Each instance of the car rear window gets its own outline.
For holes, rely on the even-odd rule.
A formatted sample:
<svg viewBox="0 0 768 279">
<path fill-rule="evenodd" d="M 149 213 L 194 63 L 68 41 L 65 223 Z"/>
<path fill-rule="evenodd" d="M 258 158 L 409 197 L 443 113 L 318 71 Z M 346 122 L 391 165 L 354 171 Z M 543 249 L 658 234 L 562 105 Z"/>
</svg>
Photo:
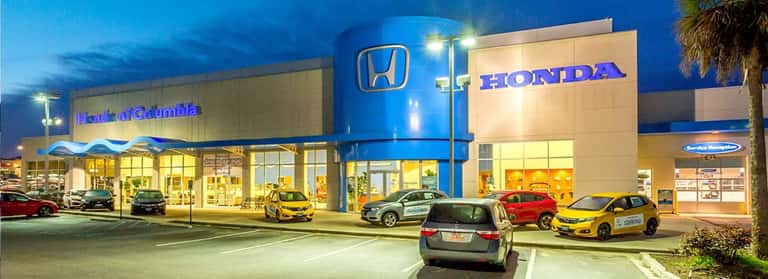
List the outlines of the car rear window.
<svg viewBox="0 0 768 279">
<path fill-rule="evenodd" d="M 490 214 L 487 208 L 481 205 L 465 204 L 437 204 L 432 207 L 428 216 L 428 221 L 439 223 L 464 224 L 486 224 L 491 222 Z"/>
<path fill-rule="evenodd" d="M 110 192 L 106 191 L 87 191 L 85 194 L 85 196 L 92 197 L 106 197 L 110 196 Z"/>
</svg>

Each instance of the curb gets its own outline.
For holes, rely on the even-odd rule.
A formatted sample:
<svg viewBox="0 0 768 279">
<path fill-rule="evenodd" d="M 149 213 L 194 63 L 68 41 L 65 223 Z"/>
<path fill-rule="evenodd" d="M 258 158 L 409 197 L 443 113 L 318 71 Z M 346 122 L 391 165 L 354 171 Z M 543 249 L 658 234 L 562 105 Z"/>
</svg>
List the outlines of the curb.
<svg viewBox="0 0 768 279">
<path fill-rule="evenodd" d="M 666 268 L 655 259 L 648 253 L 642 252 L 644 253 L 640 253 L 642 263 L 648 267 L 649 267 L 652 272 L 656 275 L 663 279 L 680 279 L 679 277 L 672 273 L 666 270 Z"/>
<path fill-rule="evenodd" d="M 565 250 L 573 250 L 602 252 L 621 253 L 633 254 L 640 253 L 674 254 L 674 251 L 666 249 L 652 249 L 646 248 L 624 247 L 591 246 L 585 245 L 563 244 L 557 244 L 534 242 L 527 242 L 513 241 L 514 246 L 545 248 Z"/>
<path fill-rule="evenodd" d="M 101 214 L 85 212 L 74 212 L 66 211 L 68 212 L 59 211 L 60 214 L 78 215 L 82 216 L 95 217 L 107 218 L 118 219 L 121 217 L 119 215 L 105 214 Z M 122 219 L 134 220 L 141 221 L 148 221 L 145 219 L 146 218 L 127 215 L 123 215 Z"/>
<path fill-rule="evenodd" d="M 246 224 L 230 223 L 206 221 L 193 221 L 192 224 L 196 225 L 217 226 L 247 228 L 254 228 L 275 230 L 288 231 L 312 233 L 336 234 L 343 235 L 376 237 L 380 237 L 406 239 L 419 239 L 419 235 L 390 234 L 386 234 L 370 232 L 366 232 L 346 231 L 326 229 L 312 228 L 301 228 L 281 227 L 253 224 Z M 189 222 L 185 220 L 170 220 L 169 223 L 182 224 L 189 224 Z"/>
</svg>

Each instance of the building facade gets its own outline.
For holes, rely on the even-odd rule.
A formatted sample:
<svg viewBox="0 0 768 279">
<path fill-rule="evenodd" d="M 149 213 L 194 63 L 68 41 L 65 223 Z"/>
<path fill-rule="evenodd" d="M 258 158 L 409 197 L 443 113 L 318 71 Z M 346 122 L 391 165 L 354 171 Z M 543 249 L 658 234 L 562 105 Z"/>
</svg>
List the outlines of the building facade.
<svg viewBox="0 0 768 279">
<path fill-rule="evenodd" d="M 356 212 L 365 204 L 401 189 L 432 188 L 461 197 L 474 197 L 500 190 L 528 189 L 548 192 L 563 206 L 586 194 L 609 191 L 642 192 L 666 205 L 670 189 L 680 212 L 749 213 L 744 100 L 730 97 L 734 88 L 713 89 L 715 94 L 703 94 L 700 90 L 637 95 L 637 35 L 635 31 L 613 32 L 610 19 L 477 37 L 474 48 L 456 46 L 455 59 L 456 76 L 468 76 L 471 83 L 458 83 L 453 104 L 454 164 L 450 165 L 450 97 L 435 81 L 448 76 L 448 49 L 434 51 L 427 48 L 427 38 L 437 32 L 444 36 L 462 34 L 466 27 L 452 20 L 424 17 L 398 17 L 356 26 L 337 36 L 333 56 L 258 67 L 87 89 L 74 92 L 71 97 L 70 135 L 62 136 L 46 148 L 40 138 L 25 138 L 22 157 L 26 181 L 40 181 L 38 163 L 47 151 L 63 178 L 64 189 L 108 189 L 126 199 L 140 188 L 160 189 L 169 196 L 167 204 L 203 207 L 259 207 L 268 190 L 278 187 L 301 189 L 321 209 Z M 741 144 L 735 152 L 703 155 L 689 152 L 682 146 L 716 141 Z M 453 186 L 449 181 L 451 167 L 455 173 Z"/>
</svg>

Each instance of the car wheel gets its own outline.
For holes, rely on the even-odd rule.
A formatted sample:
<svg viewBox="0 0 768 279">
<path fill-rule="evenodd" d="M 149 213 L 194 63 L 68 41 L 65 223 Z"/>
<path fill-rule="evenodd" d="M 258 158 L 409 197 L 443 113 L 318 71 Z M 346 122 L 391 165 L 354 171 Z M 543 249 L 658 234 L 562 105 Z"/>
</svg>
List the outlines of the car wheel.
<svg viewBox="0 0 768 279">
<path fill-rule="evenodd" d="M 608 240 L 610 238 L 611 232 L 611 228 L 609 224 L 605 223 L 604 223 L 600 225 L 599 226 L 597 230 L 597 238 L 602 241 Z"/>
<path fill-rule="evenodd" d="M 165 211 L 161 211 L 160 214 L 162 215 L 166 215 L 166 212 Z"/>
<path fill-rule="evenodd" d="M 134 211 L 130 211 L 130 215 L 136 215 L 138 214 Z"/>
<path fill-rule="evenodd" d="M 311 222 L 313 219 L 314 218 L 306 218 L 307 222 Z"/>
<path fill-rule="evenodd" d="M 46 217 L 51 215 L 52 213 L 52 209 L 48 206 L 43 206 L 39 208 L 38 213 L 37 215 L 40 217 Z"/>
<path fill-rule="evenodd" d="M 658 228 L 658 224 L 656 220 L 657 219 L 651 219 L 647 222 L 646 229 L 643 233 L 648 236 L 651 236 L 655 234 Z"/>
<path fill-rule="evenodd" d="M 396 224 L 398 220 L 397 219 L 397 215 L 393 212 L 386 212 L 382 217 L 381 222 L 384 226 L 389 227 L 394 227 Z"/>
<path fill-rule="evenodd" d="M 497 262 L 497 266 L 498 271 L 502 272 L 506 272 L 508 265 L 508 252 L 506 252 L 503 257 L 502 261 L 498 263 Z"/>
<path fill-rule="evenodd" d="M 540 215 L 537 221 L 537 225 L 540 230 L 550 230 L 551 228 L 551 224 L 553 216 L 549 213 L 545 213 L 541 215 Z"/>
<path fill-rule="evenodd" d="M 277 223 L 282 223 L 282 220 L 280 218 L 280 211 L 275 211 L 275 219 Z"/>
<path fill-rule="evenodd" d="M 109 211 L 114 211 L 115 210 L 114 207 L 109 207 L 109 209 L 108 207 Z"/>
<path fill-rule="evenodd" d="M 81 206 L 80 210 L 82 211 L 86 211 L 87 207 L 84 205 L 82 206 Z"/>
</svg>

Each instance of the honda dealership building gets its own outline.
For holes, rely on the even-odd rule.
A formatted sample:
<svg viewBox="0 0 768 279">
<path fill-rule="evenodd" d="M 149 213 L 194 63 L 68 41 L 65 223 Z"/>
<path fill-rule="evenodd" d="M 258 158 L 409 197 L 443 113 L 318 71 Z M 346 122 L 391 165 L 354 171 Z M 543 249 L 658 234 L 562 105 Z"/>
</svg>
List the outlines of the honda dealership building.
<svg viewBox="0 0 768 279">
<path fill-rule="evenodd" d="M 436 79 L 448 76 L 448 49 L 427 49 L 427 39 L 431 34 L 454 35 L 465 32 L 461 23 L 445 19 L 422 17 L 397 17 L 357 26 L 337 36 L 333 56 L 244 69 L 85 89 L 71 93 L 70 135 L 60 136 L 47 148 L 41 138 L 24 138 L 23 169 L 27 185 L 39 185 L 45 152 L 51 156 L 51 174 L 64 189 L 109 189 L 126 199 L 139 188 L 162 189 L 170 204 L 203 207 L 258 207 L 271 188 L 284 187 L 302 189 L 318 208 L 340 211 L 359 211 L 363 204 L 401 189 L 430 188 L 465 197 L 483 196 L 491 191 L 525 189 L 548 192 L 563 206 L 586 194 L 613 191 L 645 193 L 663 207 L 691 213 L 749 213 L 749 178 L 747 160 L 746 93 L 738 94 L 739 87 L 638 94 L 637 31 L 613 32 L 610 19 L 477 37 L 476 45 L 467 48 L 457 43 L 455 57 L 456 75 L 461 77 L 454 96 L 455 164 L 450 166 L 450 98 L 444 87 L 436 87 Z M 449 181 L 450 167 L 455 171 L 455 184 L 452 190 Z"/>
</svg>

